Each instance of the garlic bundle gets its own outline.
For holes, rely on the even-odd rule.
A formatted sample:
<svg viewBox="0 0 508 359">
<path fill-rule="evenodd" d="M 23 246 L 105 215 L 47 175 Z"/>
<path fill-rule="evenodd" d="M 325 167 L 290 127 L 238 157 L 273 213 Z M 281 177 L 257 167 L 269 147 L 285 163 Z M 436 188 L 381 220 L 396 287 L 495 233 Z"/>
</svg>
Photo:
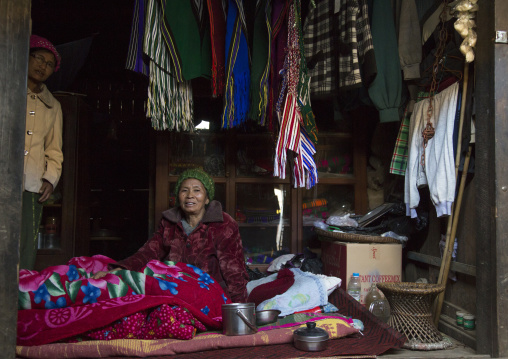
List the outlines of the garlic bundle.
<svg viewBox="0 0 508 359">
<path fill-rule="evenodd" d="M 460 50 L 465 57 L 467 63 L 469 63 L 473 61 L 475 57 L 473 48 L 475 47 L 477 40 L 477 35 L 474 29 L 477 26 L 474 20 L 475 14 L 474 14 L 479 8 L 477 1 L 479 0 L 461 0 L 454 6 L 453 10 L 457 19 L 454 24 L 454 27 L 464 40 L 460 46 Z"/>
</svg>

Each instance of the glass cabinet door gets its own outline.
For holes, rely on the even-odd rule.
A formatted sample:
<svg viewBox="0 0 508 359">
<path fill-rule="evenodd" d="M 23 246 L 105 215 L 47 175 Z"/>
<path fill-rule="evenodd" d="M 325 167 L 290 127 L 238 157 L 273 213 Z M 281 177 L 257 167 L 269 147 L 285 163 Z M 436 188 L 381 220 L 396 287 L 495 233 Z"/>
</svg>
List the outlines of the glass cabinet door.
<svg viewBox="0 0 508 359">
<path fill-rule="evenodd" d="M 236 184 L 236 205 L 235 218 L 239 225 L 247 264 L 268 264 L 279 255 L 290 252 L 291 236 L 290 218 L 291 210 L 289 198 L 289 186 L 286 184 L 265 184 L 252 183 L 248 184 Z"/>
<path fill-rule="evenodd" d="M 203 131 L 195 134 L 188 134 L 180 133 L 171 135 L 169 145 L 170 156 L 168 176 L 177 176 L 185 170 L 191 168 L 200 167 L 213 177 L 223 177 L 225 174 L 225 145 L 224 136 Z"/>
</svg>

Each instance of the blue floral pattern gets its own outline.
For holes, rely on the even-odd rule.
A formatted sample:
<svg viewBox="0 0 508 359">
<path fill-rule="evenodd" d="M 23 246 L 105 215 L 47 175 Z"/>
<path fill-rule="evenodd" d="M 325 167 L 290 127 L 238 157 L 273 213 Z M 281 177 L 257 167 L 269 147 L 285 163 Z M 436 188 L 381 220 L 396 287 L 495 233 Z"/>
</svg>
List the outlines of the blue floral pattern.
<svg viewBox="0 0 508 359">
<path fill-rule="evenodd" d="M 74 281 L 79 279 L 79 273 L 76 266 L 74 265 L 69 265 L 69 269 L 67 273 L 66 274 L 69 280 L 70 281 Z"/>
<path fill-rule="evenodd" d="M 160 288 L 163 290 L 169 290 L 171 294 L 175 295 L 178 294 L 178 290 L 176 290 L 176 287 L 178 287 L 178 284 L 176 283 L 170 282 L 157 278 L 156 279 L 158 280 Z"/>
<path fill-rule="evenodd" d="M 51 301 L 47 301 L 45 305 L 45 308 L 48 309 L 63 308 L 67 306 L 67 302 L 65 298 L 66 297 L 59 297 L 56 301 L 56 303 L 55 303 Z"/>
<path fill-rule="evenodd" d="M 49 293 L 45 284 L 43 284 L 35 291 L 33 291 L 34 295 L 34 302 L 38 304 L 39 303 L 43 300 L 46 302 L 50 300 L 51 297 Z"/>
<path fill-rule="evenodd" d="M 85 286 L 81 286 L 81 289 L 85 295 L 83 302 L 84 304 L 89 303 L 95 303 L 97 302 L 97 298 L 101 295 L 101 293 L 100 289 L 94 286 L 90 283 L 89 283 Z"/>
</svg>

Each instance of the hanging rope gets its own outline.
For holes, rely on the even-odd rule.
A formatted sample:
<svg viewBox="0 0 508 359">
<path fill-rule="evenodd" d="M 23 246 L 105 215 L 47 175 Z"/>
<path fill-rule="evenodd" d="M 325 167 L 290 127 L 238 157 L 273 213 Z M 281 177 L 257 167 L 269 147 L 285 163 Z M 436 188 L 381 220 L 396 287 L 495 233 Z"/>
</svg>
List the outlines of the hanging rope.
<svg viewBox="0 0 508 359">
<path fill-rule="evenodd" d="M 445 26 L 446 18 L 447 18 L 446 13 L 448 9 L 448 0 L 443 0 L 443 8 L 440 15 L 441 27 L 439 34 L 439 42 L 436 49 L 435 58 L 432 69 L 432 80 L 429 93 L 429 106 L 427 110 L 427 124 L 422 132 L 423 142 L 423 149 L 421 157 L 421 166 L 425 172 L 425 150 L 430 139 L 432 139 L 435 133 L 435 129 L 432 123 L 432 119 L 434 112 L 433 101 L 434 103 L 434 96 L 438 87 L 437 75 L 440 69 L 443 65 L 443 55 L 448 36 L 448 32 Z"/>
</svg>

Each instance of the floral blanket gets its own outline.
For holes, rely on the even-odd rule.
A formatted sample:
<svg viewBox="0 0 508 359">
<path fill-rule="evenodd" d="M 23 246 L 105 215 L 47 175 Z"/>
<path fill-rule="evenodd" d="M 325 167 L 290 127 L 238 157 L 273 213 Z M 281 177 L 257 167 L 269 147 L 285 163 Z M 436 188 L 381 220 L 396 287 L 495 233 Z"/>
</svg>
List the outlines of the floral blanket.
<svg viewBox="0 0 508 359">
<path fill-rule="evenodd" d="M 65 265 L 49 267 L 39 272 L 26 270 L 20 270 L 17 344 L 27 346 L 92 339 L 117 339 L 126 338 L 149 339 L 164 337 L 182 339 L 191 339 L 197 331 L 216 330 L 222 327 L 221 316 L 221 305 L 231 302 L 222 289 L 209 275 L 197 267 L 183 263 L 151 261 L 139 272 L 120 270 L 99 279 L 92 279 L 94 273 L 107 270 L 107 265 L 116 261 L 107 257 L 99 255 L 91 257 L 77 257 L 72 259 Z"/>
</svg>

